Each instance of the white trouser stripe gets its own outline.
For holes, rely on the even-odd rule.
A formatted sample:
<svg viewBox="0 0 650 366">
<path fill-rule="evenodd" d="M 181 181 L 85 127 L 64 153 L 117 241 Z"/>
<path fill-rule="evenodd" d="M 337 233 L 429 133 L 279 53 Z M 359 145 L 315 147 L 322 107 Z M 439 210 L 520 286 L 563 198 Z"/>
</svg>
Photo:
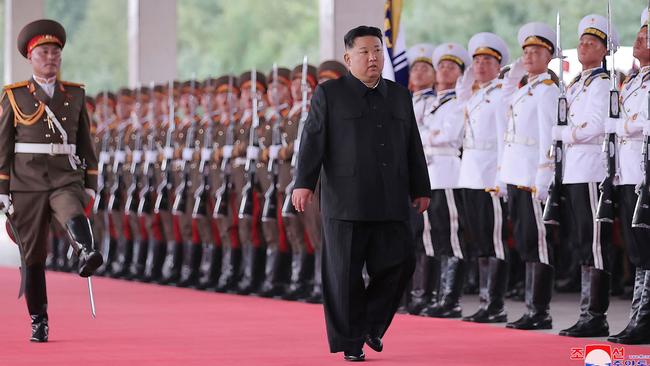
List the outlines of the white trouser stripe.
<svg viewBox="0 0 650 366">
<path fill-rule="evenodd" d="M 461 248 L 458 233 L 459 235 L 459 217 L 454 195 L 453 189 L 445 189 L 444 191 L 447 203 L 449 213 L 450 223 L 450 240 L 451 246 L 454 256 L 460 259 L 464 258 Z"/>
<path fill-rule="evenodd" d="M 502 239 L 502 210 L 500 200 L 498 197 L 492 196 L 493 209 L 494 213 L 493 243 L 494 244 L 495 254 L 498 259 L 505 260 L 505 252 L 504 245 Z"/>
<path fill-rule="evenodd" d="M 539 201 L 532 194 L 530 195 L 532 202 L 533 212 L 535 219 L 537 229 L 538 241 L 538 249 L 539 259 L 541 263 L 545 264 L 549 264 L 548 251 L 547 243 L 546 238 L 546 230 L 545 226 L 543 222 L 542 213 L 541 202 Z"/>
<path fill-rule="evenodd" d="M 422 237 L 426 256 L 433 257 L 434 255 L 434 250 L 432 242 L 431 231 L 431 226 L 427 211 L 423 212 L 424 227 Z"/>
<path fill-rule="evenodd" d="M 601 223 L 596 220 L 596 214 L 598 198 L 597 193 L 597 183 L 591 181 L 588 185 L 589 196 L 590 202 L 590 206 L 592 214 L 592 218 L 593 232 L 592 250 L 594 258 L 594 264 L 595 268 L 603 270 L 604 269 L 601 245 L 600 238 L 600 231 Z"/>
</svg>

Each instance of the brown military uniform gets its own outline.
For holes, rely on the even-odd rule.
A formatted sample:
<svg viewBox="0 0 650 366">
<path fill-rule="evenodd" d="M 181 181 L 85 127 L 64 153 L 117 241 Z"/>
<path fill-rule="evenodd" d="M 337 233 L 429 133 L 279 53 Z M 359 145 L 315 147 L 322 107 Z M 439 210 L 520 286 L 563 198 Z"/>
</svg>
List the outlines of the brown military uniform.
<svg viewBox="0 0 650 366">
<path fill-rule="evenodd" d="M 26 81 L 5 87 L 1 102 L 0 117 L 0 194 L 12 194 L 12 199 L 15 210 L 14 221 L 24 246 L 23 253 L 27 265 L 45 263 L 47 238 L 50 220 L 53 215 L 62 226 L 72 217 L 84 214 L 84 208 L 88 202 L 88 197 L 83 193 L 83 188 L 97 189 L 97 158 L 93 141 L 90 135 L 90 124 L 84 101 L 84 91 L 82 85 L 57 80 L 51 99 L 33 79 Z M 61 144 L 63 140 L 60 133 L 49 121 L 44 106 L 49 107 L 67 133 L 67 143 L 76 145 L 75 153 L 82 163 L 73 168 L 68 155 L 55 155 L 28 153 L 14 153 L 15 143 Z"/>
</svg>

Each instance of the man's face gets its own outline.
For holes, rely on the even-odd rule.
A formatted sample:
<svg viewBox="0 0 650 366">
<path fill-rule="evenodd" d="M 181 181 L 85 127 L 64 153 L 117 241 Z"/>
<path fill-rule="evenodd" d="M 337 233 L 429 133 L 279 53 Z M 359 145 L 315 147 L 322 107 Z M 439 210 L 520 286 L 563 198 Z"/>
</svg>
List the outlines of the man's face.
<svg viewBox="0 0 650 366">
<path fill-rule="evenodd" d="M 452 61 L 448 60 L 443 60 L 438 63 L 436 75 L 436 80 L 440 87 L 442 86 L 446 86 L 445 88 L 453 87 L 458 79 L 462 74 L 460 66 L 456 63 Z"/>
<path fill-rule="evenodd" d="M 61 49 L 58 45 L 52 44 L 46 44 L 35 47 L 32 51 L 28 59 L 33 69 L 33 73 L 37 76 L 45 78 L 51 78 L 56 76 L 60 70 L 61 60 Z"/>
<path fill-rule="evenodd" d="M 524 48 L 523 51 L 523 60 L 524 66 L 526 70 L 529 74 L 536 75 L 546 72 L 549 63 L 552 57 L 551 51 L 546 48 L 541 46 L 532 45 Z"/>
<path fill-rule="evenodd" d="M 133 102 L 131 98 L 129 97 L 124 96 L 120 96 L 119 95 L 118 100 L 116 107 L 116 112 L 119 118 L 122 120 L 129 118 L 133 109 Z"/>
<path fill-rule="evenodd" d="M 291 85 L 291 96 L 294 103 L 297 102 L 301 102 L 302 100 L 302 93 L 301 80 L 300 78 L 296 78 L 292 80 Z M 307 85 L 308 91 L 307 96 L 307 100 L 311 99 L 312 89 L 308 82 Z"/>
<path fill-rule="evenodd" d="M 588 34 L 584 34 L 586 35 L 581 36 L 580 41 L 578 47 L 578 57 L 579 61 L 582 65 L 586 65 L 590 66 L 595 65 L 599 65 L 605 56 L 607 52 L 605 44 L 598 37 Z"/>
<path fill-rule="evenodd" d="M 363 36 L 355 39 L 352 48 L 346 50 L 344 57 L 346 63 L 352 74 L 364 83 L 373 83 L 377 81 L 381 75 L 383 67 L 384 59 L 382 43 L 380 39 L 374 36 Z"/>
<path fill-rule="evenodd" d="M 271 105 L 276 105 L 274 104 L 280 105 L 289 101 L 290 97 L 290 91 L 286 84 L 278 82 L 272 82 L 269 86 L 268 95 L 269 101 Z"/>
<path fill-rule="evenodd" d="M 252 92 L 249 84 L 247 84 L 246 87 L 241 89 L 240 105 L 242 109 L 252 109 Z M 264 101 L 265 95 L 264 91 L 258 88 L 256 91 L 257 97 L 260 102 Z"/>
<path fill-rule="evenodd" d="M 475 78 L 479 83 L 485 83 L 490 81 L 498 77 L 500 69 L 500 63 L 495 57 L 487 55 L 478 55 L 473 57 L 473 70 Z"/>
<path fill-rule="evenodd" d="M 647 27 L 642 27 L 637 34 L 633 47 L 633 56 L 638 59 L 642 63 L 648 63 L 650 60 L 650 49 L 647 48 Z"/>
<path fill-rule="evenodd" d="M 409 82 L 412 86 L 415 91 L 433 87 L 435 80 L 435 72 L 433 66 L 426 62 L 415 62 L 411 67 L 409 73 Z"/>
<path fill-rule="evenodd" d="M 227 90 L 226 92 L 221 92 L 216 95 L 216 101 L 217 109 L 222 112 L 229 112 L 230 108 L 235 108 L 238 103 L 238 95 L 234 91 L 231 95 L 231 102 L 230 100 L 231 105 L 229 107 L 228 98 L 228 94 Z"/>
</svg>

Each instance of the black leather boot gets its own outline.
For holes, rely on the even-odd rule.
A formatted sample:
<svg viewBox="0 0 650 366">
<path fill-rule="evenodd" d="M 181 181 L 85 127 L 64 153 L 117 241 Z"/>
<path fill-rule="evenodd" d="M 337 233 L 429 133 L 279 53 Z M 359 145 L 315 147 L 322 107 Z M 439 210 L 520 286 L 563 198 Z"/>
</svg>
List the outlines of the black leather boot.
<svg viewBox="0 0 650 366">
<path fill-rule="evenodd" d="M 58 251 L 59 242 L 54 235 L 50 235 L 49 241 L 50 243 L 50 249 L 46 261 L 46 269 L 54 271 L 58 270 L 57 266 L 58 262 L 59 249 Z"/>
<path fill-rule="evenodd" d="M 163 275 L 159 283 L 164 285 L 176 283 L 180 279 L 182 263 L 183 263 L 183 246 L 175 241 L 171 241 L 167 243 L 166 257 L 163 266 Z"/>
<path fill-rule="evenodd" d="M 292 301 L 305 300 L 310 294 L 308 281 L 310 271 L 308 267 L 310 266 L 309 260 L 314 256 L 309 256 L 305 249 L 292 254 L 292 266 L 291 282 L 286 294 L 283 297 L 283 299 Z"/>
<path fill-rule="evenodd" d="M 31 320 L 31 325 L 32 333 L 30 341 L 35 342 L 48 342 L 48 337 L 49 329 L 47 309 L 47 296 L 45 274 L 44 266 L 39 264 L 25 267 L 25 297 Z"/>
<path fill-rule="evenodd" d="M 475 321 L 474 319 L 480 316 L 486 311 L 488 300 L 488 282 L 489 268 L 490 266 L 488 257 L 481 257 L 477 259 L 478 265 L 478 278 L 479 300 L 479 308 L 476 312 L 471 315 L 462 318 L 463 321 Z"/>
<path fill-rule="evenodd" d="M 462 315 L 462 308 L 460 304 L 465 275 L 465 260 L 457 257 L 447 257 L 441 261 L 441 277 L 440 300 L 435 307 L 424 309 L 422 315 L 440 318 L 460 318 Z"/>
<path fill-rule="evenodd" d="M 279 248 L 275 247 L 267 247 L 266 259 L 265 278 L 259 291 L 260 296 L 269 298 L 282 295 L 286 291 L 280 280 L 281 260 Z"/>
<path fill-rule="evenodd" d="M 99 267 L 95 273 L 95 275 L 102 276 L 110 276 L 113 268 L 113 264 L 115 259 L 117 247 L 117 241 L 113 238 L 108 238 L 104 243 L 102 252 L 104 257 L 104 261 L 103 265 Z"/>
<path fill-rule="evenodd" d="M 198 283 L 200 272 L 199 273 L 200 268 L 202 251 L 202 245 L 189 242 L 184 244 L 184 252 L 183 256 L 184 260 L 181 269 L 181 276 L 180 280 L 177 284 L 178 287 L 190 287 L 194 286 Z"/>
<path fill-rule="evenodd" d="M 611 342 L 626 344 L 650 344 L 650 270 L 645 270 L 637 268 L 635 278 L 634 295 L 630 320 L 626 328 L 620 333 L 607 339 Z"/>
<path fill-rule="evenodd" d="M 203 252 L 201 256 L 201 263 L 199 267 L 200 277 L 196 287 L 198 289 L 213 289 L 217 286 L 221 269 L 222 254 L 221 247 L 213 244 L 204 244 L 202 248 Z"/>
<path fill-rule="evenodd" d="M 69 243 L 63 238 L 53 233 L 53 241 L 55 241 L 59 244 L 56 245 L 58 253 L 57 257 L 57 261 L 55 266 L 57 271 L 66 272 L 70 272 L 70 268 L 68 268 L 67 254 L 69 246 Z"/>
<path fill-rule="evenodd" d="M 315 304 L 323 302 L 322 281 L 322 247 L 314 250 L 314 281 L 312 290 L 310 295 L 306 300 L 306 302 Z"/>
<path fill-rule="evenodd" d="M 133 254 L 133 259 L 129 268 L 129 273 L 124 277 L 128 280 L 143 280 L 144 276 L 145 276 L 146 264 L 148 253 L 148 242 L 144 240 L 138 240 L 134 241 Z"/>
<path fill-rule="evenodd" d="M 508 266 L 506 261 L 493 257 L 488 257 L 487 273 L 485 271 L 485 264 L 479 258 L 480 271 L 480 275 L 487 274 L 487 281 L 484 288 L 484 281 L 481 277 L 481 300 L 485 299 L 483 310 L 466 319 L 470 321 L 481 323 L 498 323 L 507 321 L 507 315 L 504 300 L 507 286 Z"/>
<path fill-rule="evenodd" d="M 222 256 L 221 275 L 220 273 L 218 284 L 215 291 L 220 292 L 227 292 L 235 290 L 241 276 L 241 266 L 242 256 L 241 247 L 233 248 L 230 246 L 225 246 L 221 249 L 223 250 Z"/>
<path fill-rule="evenodd" d="M 554 279 L 553 280 L 554 271 L 553 267 L 546 264 L 534 262 L 526 262 L 526 290 L 525 299 L 527 311 L 519 320 L 506 325 L 507 328 L 527 330 L 544 329 L 552 329 L 552 319 L 549 310 L 552 295 Z"/>
<path fill-rule="evenodd" d="M 142 281 L 147 283 L 159 281 L 162 276 L 162 270 L 165 258 L 166 252 L 166 247 L 164 243 L 160 241 L 153 241 L 149 243 L 144 277 L 143 276 Z"/>
<path fill-rule="evenodd" d="M 409 301 L 407 305 L 407 311 L 409 314 L 416 315 L 422 311 L 429 301 L 430 294 L 427 290 L 428 284 L 431 277 L 430 272 L 432 266 L 430 266 L 431 258 L 424 253 L 416 253 L 416 261 L 414 273 L 412 277 L 412 284 Z"/>
<path fill-rule="evenodd" d="M 73 243 L 78 249 L 79 264 L 78 265 L 78 272 L 81 277 L 88 277 L 93 275 L 96 269 L 103 264 L 103 258 L 101 254 L 96 248 L 89 220 L 84 216 L 80 215 L 69 220 L 66 224 L 68 234 Z"/>
<path fill-rule="evenodd" d="M 606 314 L 609 304 L 610 275 L 606 271 L 586 266 L 582 266 L 582 272 L 581 311 L 578 321 L 571 327 L 561 331 L 559 334 L 563 336 L 580 337 L 604 337 L 609 335 L 609 329 Z"/>
</svg>

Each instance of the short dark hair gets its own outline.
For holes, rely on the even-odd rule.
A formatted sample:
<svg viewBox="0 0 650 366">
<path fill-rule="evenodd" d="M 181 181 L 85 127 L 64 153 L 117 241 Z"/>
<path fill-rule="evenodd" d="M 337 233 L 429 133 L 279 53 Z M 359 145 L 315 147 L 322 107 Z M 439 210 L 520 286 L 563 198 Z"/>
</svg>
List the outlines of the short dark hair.
<svg viewBox="0 0 650 366">
<path fill-rule="evenodd" d="M 354 28 L 347 32 L 344 37 L 345 48 L 348 49 L 353 48 L 356 38 L 367 36 L 373 36 L 378 38 L 383 45 L 383 35 L 381 30 L 377 27 L 369 26 L 362 25 Z"/>
</svg>

